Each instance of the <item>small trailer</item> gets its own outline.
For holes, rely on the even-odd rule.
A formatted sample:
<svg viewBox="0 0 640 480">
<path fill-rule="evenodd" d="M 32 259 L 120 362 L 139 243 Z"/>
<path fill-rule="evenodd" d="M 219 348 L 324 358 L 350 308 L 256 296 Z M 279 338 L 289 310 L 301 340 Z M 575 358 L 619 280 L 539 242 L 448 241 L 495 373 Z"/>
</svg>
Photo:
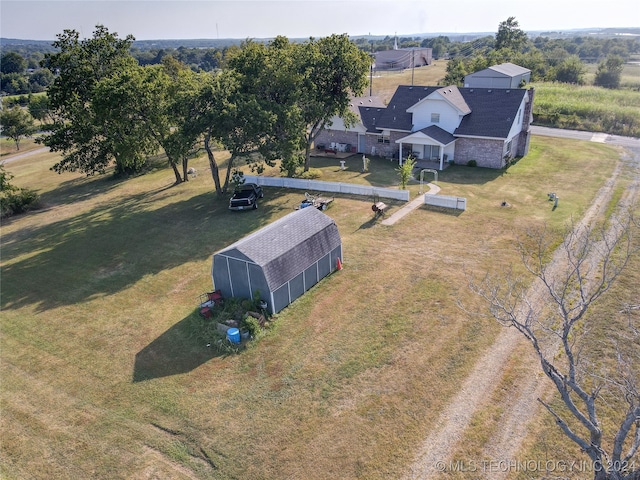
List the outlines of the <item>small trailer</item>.
<svg viewBox="0 0 640 480">
<path fill-rule="evenodd" d="M 329 205 L 334 199 L 334 198 L 316 196 L 305 192 L 305 199 L 301 203 L 296 209 L 302 209 L 308 207 L 314 207 L 318 209 L 323 211 L 327 209 Z"/>
</svg>

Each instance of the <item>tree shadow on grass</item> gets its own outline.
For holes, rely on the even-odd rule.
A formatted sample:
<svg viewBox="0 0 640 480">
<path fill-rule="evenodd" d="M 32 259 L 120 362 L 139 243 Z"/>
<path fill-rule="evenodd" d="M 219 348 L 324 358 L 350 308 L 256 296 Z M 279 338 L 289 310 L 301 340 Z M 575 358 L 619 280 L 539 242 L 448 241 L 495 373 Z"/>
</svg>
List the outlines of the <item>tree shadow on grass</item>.
<svg viewBox="0 0 640 480">
<path fill-rule="evenodd" d="M 79 213 L 73 217 L 3 235 L 2 252 L 4 264 L 2 270 L 3 283 L 1 309 L 18 309 L 31 304 L 39 313 L 60 306 L 82 303 L 95 297 L 113 295 L 132 286 L 142 278 L 190 262 L 204 260 L 218 250 L 268 223 L 276 206 L 268 206 L 241 215 L 228 211 L 226 200 L 216 200 L 211 192 L 183 199 L 155 208 L 157 190 L 116 199 Z"/>
<path fill-rule="evenodd" d="M 187 373 L 206 363 L 211 359 L 223 355 L 212 345 L 207 348 L 207 342 L 200 337 L 195 331 L 195 325 L 193 319 L 193 314 L 178 322 L 137 353 L 135 359 L 132 379 L 134 383 L 152 379 Z"/>
</svg>

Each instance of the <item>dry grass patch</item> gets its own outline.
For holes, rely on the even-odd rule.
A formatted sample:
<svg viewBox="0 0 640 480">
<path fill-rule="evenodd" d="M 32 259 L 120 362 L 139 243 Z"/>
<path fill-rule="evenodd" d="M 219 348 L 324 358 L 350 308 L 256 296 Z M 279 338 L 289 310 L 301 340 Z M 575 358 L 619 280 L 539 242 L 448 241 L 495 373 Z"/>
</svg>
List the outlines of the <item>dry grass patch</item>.
<svg viewBox="0 0 640 480">
<path fill-rule="evenodd" d="M 470 321 L 456 304 L 462 298 L 471 309 L 481 306 L 467 291 L 463 267 L 472 272 L 506 267 L 517 261 L 510 247 L 516 229 L 530 221 L 546 220 L 558 225 L 583 208 L 603 178 L 591 173 L 575 186 L 571 179 L 598 162 L 609 150 L 585 144 L 533 139 L 532 155 L 506 174 L 461 166 L 446 170 L 439 181 L 444 194 L 469 197 L 469 211 L 455 214 L 422 207 L 389 228 L 371 220 L 370 199 L 339 195 L 326 213 L 335 219 L 344 242 L 344 270 L 327 278 L 281 313 L 265 337 L 237 356 L 215 356 L 190 330 L 197 295 L 210 289 L 211 253 L 294 210 L 303 192 L 269 188 L 257 212 L 228 212 L 226 199 L 216 199 L 204 156 L 193 161 L 200 174 L 187 184 L 171 188 L 172 173 L 164 168 L 127 181 L 54 174 L 47 170 L 56 158 L 16 162 L 14 175 L 27 187 L 32 177 L 48 199 L 49 209 L 15 218 L 3 225 L 2 266 L 2 441 L 3 471 L 8 477 L 55 478 L 149 478 L 158 472 L 178 478 L 400 478 L 424 436 L 477 360 L 492 343 L 500 328 L 494 322 Z M 550 183 L 564 186 L 561 208 L 552 213 L 545 195 Z M 497 204 L 508 194 L 514 208 L 504 209 Z M 552 158 L 564 158 L 555 172 Z"/>
<path fill-rule="evenodd" d="M 435 60 L 433 64 L 428 66 L 417 68 L 413 70 L 409 69 L 389 72 L 381 71 L 377 72 L 373 79 L 372 86 L 372 95 L 380 98 L 387 104 L 395 92 L 398 85 L 415 85 L 432 86 L 440 84 L 446 75 L 447 60 Z"/>
</svg>

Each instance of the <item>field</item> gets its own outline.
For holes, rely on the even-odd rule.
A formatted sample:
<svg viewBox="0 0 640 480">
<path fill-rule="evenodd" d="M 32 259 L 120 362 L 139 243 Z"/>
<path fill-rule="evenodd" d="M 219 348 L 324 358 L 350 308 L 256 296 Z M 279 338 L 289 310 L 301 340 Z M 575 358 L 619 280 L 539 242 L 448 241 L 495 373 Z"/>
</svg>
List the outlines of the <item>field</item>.
<svg viewBox="0 0 640 480">
<path fill-rule="evenodd" d="M 386 104 L 390 100 L 398 85 L 425 85 L 427 86 L 438 85 L 446 75 L 447 60 L 436 60 L 431 65 L 418 68 L 412 70 L 408 69 L 401 71 L 378 71 L 372 80 L 371 85 L 372 95 L 381 98 Z M 369 89 L 364 93 L 368 95 Z"/>
<path fill-rule="evenodd" d="M 592 86 L 584 86 L 550 83 L 532 84 L 536 89 L 536 96 L 534 102 L 534 115 L 536 124 L 579 130 L 605 132 L 627 136 L 640 137 L 640 91 L 625 90 L 609 90 Z"/>
<path fill-rule="evenodd" d="M 228 212 L 226 199 L 216 199 L 204 156 L 192 161 L 200 175 L 183 185 L 172 188 L 173 173 L 165 167 L 127 181 L 50 172 L 57 156 L 39 152 L 6 165 L 16 184 L 40 191 L 43 209 L 2 222 L 1 451 L 2 478 L 50 478 L 382 479 L 403 477 L 421 443 L 480 356 L 490 347 L 502 328 L 486 318 L 470 317 L 457 306 L 460 299 L 471 311 L 482 308 L 466 287 L 467 276 L 519 265 L 511 244 L 522 229 L 545 222 L 557 232 L 572 216 L 579 218 L 615 165 L 617 153 L 607 145 L 534 137 L 530 155 L 505 172 L 454 166 L 439 175 L 441 194 L 467 197 L 469 210 L 458 214 L 422 207 L 389 228 L 372 221 L 369 198 L 338 197 L 327 212 L 337 223 L 344 245 L 344 269 L 331 275 L 280 314 L 266 336 L 238 355 L 218 356 L 202 342 L 194 328 L 196 297 L 211 288 L 211 256 L 215 251 L 295 209 L 303 192 L 268 188 L 258 211 Z M 454 449 L 466 458 L 483 453 L 528 358 L 528 349 L 523 344 L 497 379 L 493 401 L 479 410 L 471 427 Z M 387 160 L 372 158 L 369 174 L 359 174 L 351 163 L 344 173 L 332 161 L 316 158 L 312 167 L 322 169 L 323 178 L 375 184 L 398 184 L 393 165 Z M 581 457 L 557 434 L 545 415 L 539 412 L 521 454 L 531 458 L 550 454 L 535 443 L 536 436 L 549 434 L 549 444 L 568 459 Z M 552 211 L 547 192 L 556 191 L 561 198 L 559 208 Z M 419 187 L 414 181 L 409 190 L 416 196 Z"/>
</svg>

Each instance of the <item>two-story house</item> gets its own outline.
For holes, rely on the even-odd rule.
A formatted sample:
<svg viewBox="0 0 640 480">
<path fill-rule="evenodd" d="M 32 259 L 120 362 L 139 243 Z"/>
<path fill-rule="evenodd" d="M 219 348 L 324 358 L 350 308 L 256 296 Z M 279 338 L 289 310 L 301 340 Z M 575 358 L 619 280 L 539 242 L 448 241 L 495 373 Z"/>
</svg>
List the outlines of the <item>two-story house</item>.
<svg viewBox="0 0 640 480">
<path fill-rule="evenodd" d="M 503 168 L 511 158 L 524 156 L 528 153 L 534 89 L 461 88 L 454 86 L 399 86 L 386 108 L 365 98 L 354 99 L 354 110 L 359 116 L 358 124 L 347 128 L 338 118 L 317 137 L 316 144 L 326 144 L 338 142 L 352 145 L 353 151 L 396 159 L 401 163 L 409 154 L 420 160 L 436 161 L 441 170 L 446 162 L 466 164 L 473 159 L 479 166 L 491 168 Z"/>
</svg>

